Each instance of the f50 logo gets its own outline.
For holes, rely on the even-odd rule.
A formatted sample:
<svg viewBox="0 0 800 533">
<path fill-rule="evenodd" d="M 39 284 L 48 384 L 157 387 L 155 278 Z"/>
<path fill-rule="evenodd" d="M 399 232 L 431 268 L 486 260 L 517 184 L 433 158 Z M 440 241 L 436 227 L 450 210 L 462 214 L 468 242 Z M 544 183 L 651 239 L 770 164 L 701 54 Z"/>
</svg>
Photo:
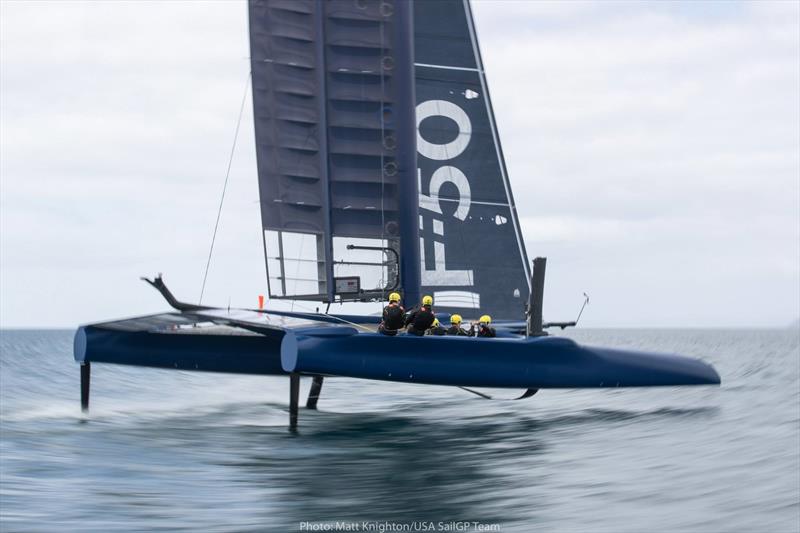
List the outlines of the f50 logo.
<svg viewBox="0 0 800 533">
<path fill-rule="evenodd" d="M 420 230 L 423 230 L 423 220 L 430 218 L 434 235 L 444 237 L 443 212 L 441 202 L 458 202 L 453 216 L 462 221 L 466 220 L 470 209 L 471 197 L 469 180 L 463 172 L 450 163 L 467 149 L 472 135 L 472 125 L 466 112 L 456 104 L 445 100 L 427 100 L 417 105 L 416 112 L 417 136 L 417 149 L 419 155 L 442 165 L 433 171 L 430 178 L 427 194 L 422 189 L 422 169 L 418 167 L 420 219 Z M 446 265 L 446 255 L 445 242 L 434 238 L 434 270 L 429 270 L 426 265 L 424 237 L 420 237 L 421 275 L 422 284 L 428 286 L 474 286 L 473 270 L 447 270 Z M 458 127 L 458 133 L 454 140 L 441 144 L 432 142 L 424 137 L 421 126 L 424 120 L 438 116 L 453 120 Z M 445 183 L 451 183 L 458 189 L 458 200 L 440 197 L 439 192 Z"/>
</svg>

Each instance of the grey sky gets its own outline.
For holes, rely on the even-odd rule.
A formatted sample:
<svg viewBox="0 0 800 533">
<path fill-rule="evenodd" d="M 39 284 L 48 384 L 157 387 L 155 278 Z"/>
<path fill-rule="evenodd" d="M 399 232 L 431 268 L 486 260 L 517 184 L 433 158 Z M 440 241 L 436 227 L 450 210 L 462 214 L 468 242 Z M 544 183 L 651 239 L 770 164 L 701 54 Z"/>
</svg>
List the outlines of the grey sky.
<svg viewBox="0 0 800 533">
<path fill-rule="evenodd" d="M 585 290 L 593 299 L 584 316 L 585 326 L 782 326 L 800 316 L 800 12 L 798 2 L 485 2 L 474 2 L 476 20 L 504 150 L 530 256 L 548 255 L 547 319 L 574 318 Z M 198 296 L 237 115 L 248 72 L 246 2 L 3 2 L 0 20 L 0 326 L 62 326 L 165 310 L 160 297 L 137 277 L 162 272 L 176 294 L 189 301 Z M 248 102 L 233 167 L 205 302 L 252 307 L 265 285 L 258 210 L 251 108 Z"/>
</svg>

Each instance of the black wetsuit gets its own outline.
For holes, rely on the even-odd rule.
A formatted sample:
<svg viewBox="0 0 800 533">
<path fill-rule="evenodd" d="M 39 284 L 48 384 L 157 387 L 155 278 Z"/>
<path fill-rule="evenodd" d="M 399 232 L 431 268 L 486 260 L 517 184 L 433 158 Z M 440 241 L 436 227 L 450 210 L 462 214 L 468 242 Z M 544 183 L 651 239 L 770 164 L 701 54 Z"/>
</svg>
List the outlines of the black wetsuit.
<svg viewBox="0 0 800 533">
<path fill-rule="evenodd" d="M 445 331 L 447 335 L 462 336 L 467 336 L 468 334 L 465 330 L 460 327 L 460 326 L 453 325 Z"/>
<path fill-rule="evenodd" d="M 407 332 L 414 335 L 423 336 L 428 329 L 432 326 L 435 316 L 430 306 L 422 306 L 413 310 L 406 316 L 405 323 L 408 327 Z"/>
<path fill-rule="evenodd" d="M 382 321 L 378 329 L 379 332 L 385 335 L 393 336 L 397 334 L 398 330 L 402 329 L 404 325 L 404 320 L 405 310 L 398 304 L 388 304 L 383 310 Z"/>
<path fill-rule="evenodd" d="M 434 326 L 430 328 L 428 332 L 430 334 L 428 335 L 441 336 L 447 335 L 447 329 L 446 329 L 440 325 L 438 326 Z"/>
<path fill-rule="evenodd" d="M 480 337 L 496 337 L 496 330 L 489 326 L 482 326 L 478 325 L 477 332 L 475 325 L 472 325 L 466 334 L 471 337 L 475 336 Z"/>
</svg>

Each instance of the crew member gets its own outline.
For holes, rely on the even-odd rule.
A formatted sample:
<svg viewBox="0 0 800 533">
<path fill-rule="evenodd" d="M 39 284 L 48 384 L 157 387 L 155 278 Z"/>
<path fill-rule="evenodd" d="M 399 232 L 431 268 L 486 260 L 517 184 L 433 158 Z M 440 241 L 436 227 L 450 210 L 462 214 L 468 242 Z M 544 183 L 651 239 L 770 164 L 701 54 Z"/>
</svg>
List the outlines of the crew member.
<svg viewBox="0 0 800 533">
<path fill-rule="evenodd" d="M 442 326 L 437 318 L 435 317 L 431 327 L 428 331 L 429 335 L 442 336 L 447 335 L 447 330 Z"/>
<path fill-rule="evenodd" d="M 432 306 L 433 300 L 431 296 L 427 295 L 423 297 L 421 306 L 414 309 L 406 315 L 405 324 L 407 327 L 407 333 L 412 335 L 423 336 L 428 329 L 432 326 L 435 316 L 432 310 Z"/>
<path fill-rule="evenodd" d="M 473 323 L 468 333 L 469 336 L 486 337 L 496 337 L 496 330 L 490 326 L 491 322 L 491 317 L 488 315 L 482 315 L 477 323 L 478 324 Z M 478 326 L 476 330 L 476 325 Z"/>
<path fill-rule="evenodd" d="M 451 327 L 446 330 L 447 335 L 464 336 L 468 335 L 466 331 L 461 327 L 462 321 L 462 316 L 458 314 L 454 314 L 450 316 Z"/>
<path fill-rule="evenodd" d="M 400 294 L 396 292 L 389 294 L 388 305 L 383 308 L 382 321 L 377 330 L 384 335 L 394 336 L 404 325 L 404 319 L 405 311 L 400 304 Z"/>
</svg>

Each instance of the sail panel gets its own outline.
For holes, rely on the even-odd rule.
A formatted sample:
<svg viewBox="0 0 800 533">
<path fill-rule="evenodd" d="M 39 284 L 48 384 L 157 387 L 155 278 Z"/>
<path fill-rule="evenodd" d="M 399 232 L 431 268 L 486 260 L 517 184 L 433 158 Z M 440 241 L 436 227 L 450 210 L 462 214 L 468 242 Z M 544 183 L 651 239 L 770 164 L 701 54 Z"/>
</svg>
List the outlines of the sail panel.
<svg viewBox="0 0 800 533">
<path fill-rule="evenodd" d="M 498 319 L 520 319 L 530 291 L 527 258 L 507 177 L 468 3 L 464 0 L 438 0 L 438 2 L 414 2 L 416 85 L 416 101 L 421 269 L 422 292 L 442 297 L 434 302 L 437 308 L 449 312 L 461 312 L 473 316 L 487 313 Z"/>
<path fill-rule="evenodd" d="M 418 271 L 417 232 L 413 214 L 401 214 L 401 190 L 409 189 L 408 202 L 416 208 L 413 77 L 410 3 L 394 0 L 296 0 L 249 0 L 253 94 L 262 224 L 264 231 L 270 294 L 274 297 L 299 297 L 331 301 L 334 296 L 334 262 L 333 239 L 376 239 L 398 249 L 404 246 L 413 250 L 409 256 Z M 298 234 L 306 234 L 315 244 L 314 260 L 301 268 L 313 264 L 317 280 L 307 271 L 297 285 L 286 286 L 286 274 L 274 271 L 296 268 L 284 263 L 293 259 L 272 249 L 279 240 L 299 239 Z M 401 238 L 400 222 L 404 215 L 411 220 L 409 236 Z M 411 273 L 408 281 L 416 287 L 419 278 Z"/>
<path fill-rule="evenodd" d="M 433 1 L 414 1 L 415 62 L 419 64 L 444 65 L 454 68 L 477 68 L 477 61 L 471 45 L 471 37 L 467 18 L 468 14 L 461 0 L 437 0 Z"/>
</svg>

